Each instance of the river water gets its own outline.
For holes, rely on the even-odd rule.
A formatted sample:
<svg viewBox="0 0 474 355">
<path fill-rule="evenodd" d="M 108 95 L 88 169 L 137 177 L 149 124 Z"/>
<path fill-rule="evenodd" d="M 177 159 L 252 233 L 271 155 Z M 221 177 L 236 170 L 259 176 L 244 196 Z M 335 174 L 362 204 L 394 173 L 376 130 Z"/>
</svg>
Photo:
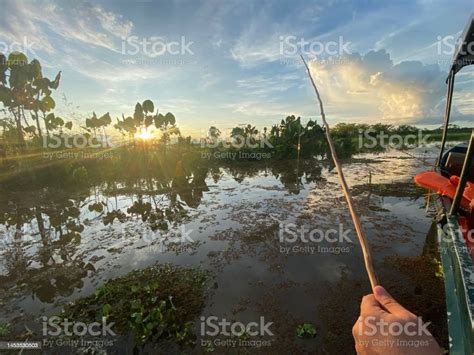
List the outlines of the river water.
<svg viewBox="0 0 474 355">
<path fill-rule="evenodd" d="M 206 338 L 199 335 L 202 325 L 197 318 L 195 326 L 198 341 L 193 351 L 202 352 L 212 349 L 218 352 L 309 352 L 318 353 L 352 352 L 353 342 L 351 328 L 358 315 L 360 298 L 370 290 L 359 246 L 335 170 L 326 163 L 314 160 L 301 161 L 253 162 L 226 165 L 205 170 L 188 187 L 173 186 L 171 194 L 145 182 L 140 191 L 125 184 L 112 185 L 107 181 L 82 191 L 36 187 L 33 191 L 11 190 L 3 185 L 0 194 L 2 204 L 0 270 L 2 312 L 0 322 L 11 323 L 13 330 L 40 329 L 40 316 L 58 313 L 66 303 L 90 294 L 107 280 L 152 265 L 157 262 L 199 267 L 211 271 L 213 278 L 202 316 L 246 323 L 262 319 L 272 323 L 264 342 L 237 349 L 230 341 L 214 341 L 213 347 L 205 346 Z M 423 160 L 432 163 L 437 150 L 424 148 L 417 151 L 358 155 L 344 162 L 343 167 L 374 256 L 375 267 L 382 283 L 411 310 L 432 322 L 432 330 L 441 342 L 445 340 L 443 285 L 430 269 L 432 258 L 423 256 L 432 219 L 425 192 L 414 185 L 412 178 L 416 173 L 431 168 Z M 147 203 L 167 210 L 167 231 L 156 227 L 149 219 L 143 221 Z M 301 339 L 295 336 L 296 327 L 304 323 L 312 323 L 317 333 L 313 339 Z M 122 217 L 110 223 L 103 222 L 107 214 Z M 126 212 L 133 205 L 136 213 Z M 59 233 L 54 227 L 63 226 Z"/>
</svg>

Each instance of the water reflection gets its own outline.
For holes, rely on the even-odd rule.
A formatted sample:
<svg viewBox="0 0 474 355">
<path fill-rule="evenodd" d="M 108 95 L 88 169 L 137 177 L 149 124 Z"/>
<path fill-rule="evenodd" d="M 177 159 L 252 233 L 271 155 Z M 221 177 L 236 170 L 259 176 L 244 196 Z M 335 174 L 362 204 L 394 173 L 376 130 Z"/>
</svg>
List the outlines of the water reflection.
<svg viewBox="0 0 474 355">
<path fill-rule="evenodd" d="M 264 316 L 276 324 L 275 351 L 287 343 L 288 349 L 304 350 L 295 342 L 294 329 L 297 324 L 313 321 L 321 335 L 310 347 L 314 349 L 323 346 L 322 339 L 338 333 L 338 341 L 345 350 L 353 347 L 353 339 L 346 327 L 337 333 L 316 309 L 325 308 L 325 296 L 320 290 L 340 282 L 361 292 L 367 288 L 361 253 L 356 242 L 348 244 L 349 252 L 304 254 L 282 253 L 279 238 L 279 222 L 295 224 L 297 228 L 328 230 L 343 225 L 346 229 L 352 226 L 336 173 L 331 167 L 314 160 L 261 162 L 224 164 L 202 163 L 185 159 L 168 165 L 149 156 L 147 164 L 139 159 L 68 165 L 36 171 L 28 175 L 0 183 L 0 231 L 5 248 L 0 251 L 0 281 L 4 314 L 0 320 L 10 321 L 22 312 L 31 317 L 58 312 L 56 306 L 90 294 L 106 280 L 127 274 L 133 269 L 143 269 L 157 262 L 201 266 L 216 274 L 215 290 L 203 314 L 248 321 Z M 373 250 L 376 264 L 380 266 L 387 254 L 417 255 L 423 248 L 426 223 L 422 195 L 411 182 L 412 175 L 425 167 L 412 160 L 384 156 L 350 160 L 343 165 Z M 182 228 L 191 231 L 194 242 L 184 246 L 174 242 L 171 235 Z M 355 300 L 345 308 L 348 320 L 357 316 L 358 309 Z"/>
<path fill-rule="evenodd" d="M 99 225 L 109 226 L 141 221 L 143 226 L 164 236 L 167 231 L 190 217 L 190 212 L 199 208 L 205 193 L 209 191 L 208 183 L 218 184 L 225 174 L 239 183 L 257 176 L 272 176 L 280 181 L 289 194 L 299 194 L 305 183 L 322 180 L 321 173 L 322 168 L 313 162 L 302 162 L 297 170 L 294 162 L 260 166 L 255 164 L 232 165 L 223 167 L 199 165 L 191 166 L 178 161 L 174 167 L 172 176 L 157 170 L 135 166 L 136 170 L 130 170 L 128 166 L 120 171 L 114 163 L 109 166 L 104 161 L 98 170 L 94 164 L 75 166 L 48 167 L 0 183 L 0 229 L 2 248 L 2 288 L 6 290 L 17 284 L 23 285 L 25 293 L 29 293 L 43 302 L 52 304 L 57 296 L 70 296 L 74 290 L 83 288 L 83 280 L 95 272 L 94 261 L 84 261 L 87 255 L 79 246 L 90 243 Z"/>
</svg>

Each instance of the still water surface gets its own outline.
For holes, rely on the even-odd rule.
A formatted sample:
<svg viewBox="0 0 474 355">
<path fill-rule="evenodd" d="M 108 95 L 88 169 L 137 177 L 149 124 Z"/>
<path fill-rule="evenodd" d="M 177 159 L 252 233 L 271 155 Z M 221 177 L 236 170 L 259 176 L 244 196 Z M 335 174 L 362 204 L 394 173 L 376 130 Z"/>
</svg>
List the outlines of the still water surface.
<svg viewBox="0 0 474 355">
<path fill-rule="evenodd" d="M 33 191 L 12 190 L 4 185 L 0 191 L 2 222 L 0 229 L 2 248 L 0 252 L 1 322 L 9 322 L 16 328 L 40 329 L 40 316 L 58 313 L 64 304 L 90 294 L 107 280 L 159 262 L 201 267 L 212 272 L 214 276 L 203 314 L 240 322 L 258 321 L 261 317 L 273 323 L 270 347 L 257 349 L 263 352 L 279 350 L 300 352 L 333 353 L 337 351 L 352 351 L 353 343 L 351 327 L 357 317 L 360 297 L 370 289 L 363 265 L 362 257 L 344 198 L 340 190 L 336 172 L 327 163 L 305 160 L 298 163 L 294 161 L 248 163 L 202 170 L 184 183 L 173 182 L 164 189 L 160 182 L 142 180 L 131 185 L 118 182 L 104 181 L 87 190 L 38 188 Z M 427 307 L 424 299 L 432 297 L 431 290 L 425 290 L 416 277 L 416 260 L 423 252 L 431 222 L 426 210 L 424 191 L 415 187 L 412 176 L 430 167 L 419 160 L 398 151 L 375 155 L 360 155 L 344 162 L 344 169 L 373 252 L 380 279 L 392 292 L 408 302 L 407 307 L 429 316 L 440 333 L 444 326 L 442 317 L 436 320 L 435 314 L 442 312 L 443 287 L 436 290 L 441 301 Z M 295 329 L 301 323 L 313 323 L 318 333 L 314 339 L 302 340 L 295 337 Z M 410 153 L 432 162 L 437 150 L 425 150 Z M 151 206 L 161 208 L 165 213 L 157 219 L 148 212 Z M 300 237 L 308 239 L 311 231 L 314 238 L 329 236 L 318 242 L 303 242 Z M 200 322 L 196 319 L 196 334 L 200 332 Z M 215 350 L 228 350 L 228 343 Z M 198 340 L 196 352 L 203 351 Z"/>
</svg>

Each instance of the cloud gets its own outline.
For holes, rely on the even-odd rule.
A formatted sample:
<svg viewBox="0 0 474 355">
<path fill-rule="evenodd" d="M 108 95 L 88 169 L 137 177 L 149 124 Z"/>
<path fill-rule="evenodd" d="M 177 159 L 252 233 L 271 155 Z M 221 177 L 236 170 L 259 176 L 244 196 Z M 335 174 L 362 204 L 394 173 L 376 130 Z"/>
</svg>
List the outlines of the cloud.
<svg viewBox="0 0 474 355">
<path fill-rule="evenodd" d="M 280 49 L 280 44 L 279 35 L 274 35 L 270 40 L 262 41 L 255 41 L 257 37 L 249 31 L 249 33 L 240 38 L 230 52 L 233 59 L 239 63 L 243 67 L 253 67 L 262 63 L 275 62 L 281 58 Z"/>
<path fill-rule="evenodd" d="M 303 76 L 289 73 L 282 75 L 275 75 L 266 77 L 262 75 L 258 75 L 246 78 L 236 80 L 237 87 L 243 89 L 246 96 L 259 97 L 268 97 L 273 95 L 276 93 L 281 93 L 297 86 L 300 82 Z"/>
<path fill-rule="evenodd" d="M 369 51 L 363 56 L 357 53 L 346 57 L 339 63 L 310 61 L 310 69 L 322 93 L 324 99 L 332 108 L 345 107 L 343 114 L 347 117 L 352 117 L 393 122 L 407 121 L 412 122 L 428 117 L 442 116 L 446 73 L 440 70 L 437 64 L 426 65 L 418 61 L 406 61 L 394 64 L 386 50 Z M 357 117 L 360 113 L 367 117 Z"/>
<path fill-rule="evenodd" d="M 99 4 L 94 6 L 87 2 L 79 0 L 72 3 L 67 2 L 41 1 L 2 1 L 2 12 L 8 15 L 8 20 L 3 20 L 0 31 L 0 35 L 8 41 L 18 41 L 26 37 L 30 42 L 34 42 L 33 50 L 41 50 L 51 54 L 59 52 L 56 48 L 57 44 L 54 39 L 59 37 L 67 41 L 100 47 L 114 51 L 118 51 L 118 42 L 121 37 L 128 36 L 133 28 L 133 22 L 124 19 L 121 15 L 104 10 Z"/>
</svg>

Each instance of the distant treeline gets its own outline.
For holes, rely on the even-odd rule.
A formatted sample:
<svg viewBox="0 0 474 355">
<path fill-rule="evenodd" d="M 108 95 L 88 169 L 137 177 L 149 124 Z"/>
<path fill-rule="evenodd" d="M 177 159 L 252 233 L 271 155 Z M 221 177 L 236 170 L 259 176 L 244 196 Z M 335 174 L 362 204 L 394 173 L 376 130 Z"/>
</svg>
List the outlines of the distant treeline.
<svg viewBox="0 0 474 355">
<path fill-rule="evenodd" d="M 210 127 L 205 142 L 205 146 L 220 150 L 224 149 L 244 151 L 254 151 L 271 153 L 273 158 L 294 158 L 298 156 L 305 158 L 317 156 L 327 157 L 329 152 L 324 129 L 316 120 L 311 119 L 304 125 L 301 118 L 290 115 L 269 129 L 265 127 L 258 131 L 255 126 L 250 125 L 233 128 L 229 137 L 222 137 L 221 131 L 216 127 Z M 442 128 L 432 129 L 422 129 L 412 125 L 394 125 L 377 123 L 373 124 L 339 123 L 331 127 L 331 134 L 339 157 L 349 157 L 356 153 L 385 150 L 389 147 L 400 149 L 405 149 L 416 145 L 420 145 L 441 140 Z M 456 141 L 467 140 L 473 128 L 463 128 L 450 124 L 448 139 Z M 242 147 L 242 141 L 246 142 Z"/>
<path fill-rule="evenodd" d="M 12 53 L 7 57 L 0 53 L 0 102 L 3 106 L 0 110 L 4 115 L 0 119 L 0 158 L 7 156 L 22 155 L 25 149 L 45 151 L 68 148 L 108 148 L 110 136 L 118 136 L 121 144 L 134 146 L 138 144 L 152 146 L 166 155 L 167 146 L 183 146 L 196 148 L 196 138 L 182 136 L 177 124 L 175 116 L 171 113 L 162 114 L 150 99 L 136 104 L 132 114 L 113 119 L 108 112 L 98 116 L 95 112 L 80 122 L 76 119 L 61 117 L 54 113 L 56 103 L 52 96 L 53 91 L 57 89 L 61 80 L 61 72 L 52 80 L 43 76 L 41 64 L 37 59 L 30 61 L 23 53 Z M 268 128 L 264 127 L 260 130 L 250 124 L 233 128 L 229 137 L 223 137 L 220 130 L 213 126 L 209 128 L 207 136 L 199 139 L 200 150 L 221 151 L 238 151 L 244 153 L 264 153 L 273 158 L 279 159 L 300 157 L 305 158 L 317 156 L 326 157 L 329 152 L 323 127 L 315 120 L 310 119 L 303 125 L 301 118 L 291 115 Z M 378 150 L 383 150 L 387 147 L 379 142 L 388 135 L 405 137 L 414 136 L 396 147 L 402 149 L 412 144 L 418 144 L 440 140 L 442 132 L 441 128 L 429 130 L 407 125 L 338 123 L 330 129 L 337 151 L 342 158 L 360 152 Z M 451 125 L 449 139 L 454 140 L 467 140 L 472 129 Z M 160 134 L 158 138 L 149 132 L 152 128 Z"/>
</svg>

